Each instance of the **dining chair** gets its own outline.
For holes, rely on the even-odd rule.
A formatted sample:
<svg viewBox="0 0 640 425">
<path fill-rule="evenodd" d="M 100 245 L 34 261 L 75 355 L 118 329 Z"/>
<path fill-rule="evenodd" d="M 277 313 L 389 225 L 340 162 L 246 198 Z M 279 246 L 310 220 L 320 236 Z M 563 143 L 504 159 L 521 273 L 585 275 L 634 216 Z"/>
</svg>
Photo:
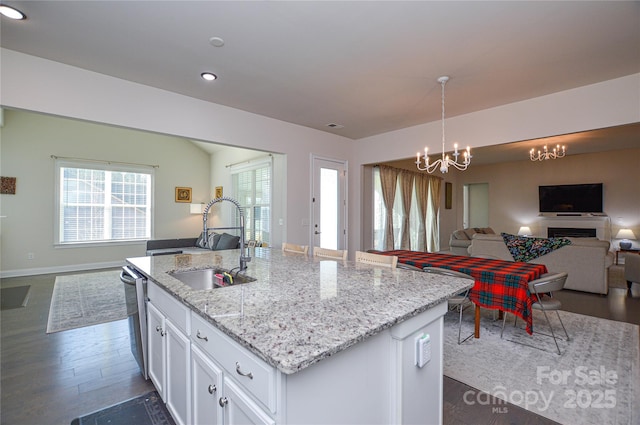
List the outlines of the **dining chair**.
<svg viewBox="0 0 640 425">
<path fill-rule="evenodd" d="M 558 273 L 548 273 L 535 280 L 528 282 L 529 291 L 534 295 L 536 300 L 532 305 L 532 309 L 539 310 L 543 312 L 556 346 L 559 356 L 561 353 L 553 328 L 547 314 L 547 311 L 556 311 L 558 319 L 566 336 L 567 342 L 570 338 L 558 312 L 562 306 L 561 302 L 553 297 L 553 292 L 562 290 L 566 281 L 568 275 L 565 271 Z M 503 319 L 503 323 L 501 333 L 501 339 L 503 334 L 507 314 L 505 311 Z"/>
<path fill-rule="evenodd" d="M 325 258 L 329 259 L 340 260 L 345 261 L 347 257 L 347 250 L 337 250 L 318 247 L 313 247 L 313 257 Z"/>
<path fill-rule="evenodd" d="M 283 243 L 282 246 L 282 250 L 283 252 L 296 253 L 308 255 L 308 249 L 309 247 L 305 245 L 300 245 L 288 243 Z"/>
<path fill-rule="evenodd" d="M 396 268 L 398 261 L 398 256 L 390 256 L 379 254 L 370 253 L 361 251 L 355 251 L 355 262 L 380 266 L 392 268 Z"/>
<path fill-rule="evenodd" d="M 448 301 L 449 309 L 458 309 L 459 313 L 458 345 L 475 335 L 473 333 L 461 340 L 461 327 L 463 311 L 468 305 L 473 305 L 473 302 L 469 298 L 470 288 L 465 291 L 452 297 Z M 449 269 L 434 267 L 424 267 L 423 271 L 427 273 L 468 279 L 475 282 L 475 278 L 467 274 Z"/>
</svg>

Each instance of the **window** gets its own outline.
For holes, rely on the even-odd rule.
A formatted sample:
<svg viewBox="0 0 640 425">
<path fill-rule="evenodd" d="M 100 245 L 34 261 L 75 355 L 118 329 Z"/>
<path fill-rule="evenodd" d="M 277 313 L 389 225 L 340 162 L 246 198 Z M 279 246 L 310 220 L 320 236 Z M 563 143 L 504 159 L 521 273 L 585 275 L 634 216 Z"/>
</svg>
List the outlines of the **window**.
<svg viewBox="0 0 640 425">
<path fill-rule="evenodd" d="M 410 250 L 434 252 L 439 250 L 439 244 L 437 226 L 432 225 L 438 221 L 438 213 L 433 204 L 433 195 L 429 189 L 427 207 L 424 223 L 420 218 L 417 198 L 417 190 L 415 182 L 412 188 L 412 198 L 409 216 Z M 377 250 L 385 250 L 386 207 L 383 200 L 381 179 L 379 168 L 375 167 L 373 171 L 373 197 L 374 207 L 373 230 L 373 248 Z M 396 188 L 392 214 L 392 224 L 394 239 L 394 249 L 401 249 L 402 224 L 403 210 L 401 185 L 399 177 L 396 183 Z"/>
<path fill-rule="evenodd" d="M 74 244 L 78 243 L 122 241 L 150 239 L 151 235 L 151 217 L 153 174 L 153 168 L 96 163 L 97 164 L 58 160 L 56 164 L 57 214 L 58 221 L 56 240 L 58 244 Z"/>
<path fill-rule="evenodd" d="M 234 195 L 244 210 L 245 216 L 245 239 L 270 244 L 271 210 L 271 163 L 270 159 L 267 163 L 263 162 L 250 168 L 245 168 L 233 172 L 232 178 Z"/>
</svg>

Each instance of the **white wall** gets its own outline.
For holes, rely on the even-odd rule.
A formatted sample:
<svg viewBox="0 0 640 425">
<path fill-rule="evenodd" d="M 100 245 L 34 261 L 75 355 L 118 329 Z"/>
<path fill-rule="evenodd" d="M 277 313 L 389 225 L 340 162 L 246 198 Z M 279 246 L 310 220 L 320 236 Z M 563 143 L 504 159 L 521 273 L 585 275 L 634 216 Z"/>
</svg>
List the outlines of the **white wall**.
<svg viewBox="0 0 640 425">
<path fill-rule="evenodd" d="M 465 145 L 476 147 L 519 141 L 640 122 L 640 73 L 545 96 L 447 119 L 447 139 Z M 439 121 L 425 124 L 357 140 L 354 147 L 353 169 L 362 168 L 363 165 L 415 157 L 415 153 L 422 150 L 429 142 L 431 147 L 441 139 L 441 125 Z M 440 234 L 441 248 L 445 248 L 448 243 L 450 233 L 462 225 L 462 196 L 454 197 L 453 208 L 449 210 L 441 209 Z M 468 171 L 460 172 L 451 171 L 443 178 L 453 183 L 454 194 L 462 192 L 462 183 L 458 181 L 459 176 L 476 167 L 472 164 Z M 367 223 L 361 217 L 369 214 L 369 210 L 362 210 L 359 204 L 353 204 L 350 210 L 351 223 Z M 361 173 L 351 172 L 350 193 L 358 193 L 361 183 Z M 352 224 L 350 240 L 361 241 L 360 234 Z M 510 178 L 505 184 L 515 184 Z M 591 168 L 591 172 L 600 168 Z"/>
<path fill-rule="evenodd" d="M 186 139 L 137 131 L 30 112 L 6 109 L 4 113 L 4 125 L 1 129 L 0 164 L 2 175 L 18 178 L 16 195 L 1 194 L 2 230 L 0 264 L 4 275 L 45 272 L 62 268 L 90 268 L 106 265 L 120 264 L 125 256 L 144 256 L 145 248 L 142 242 L 106 246 L 54 247 L 54 207 L 55 203 L 54 168 L 55 162 L 51 156 L 157 165 L 155 173 L 153 224 L 153 238 L 194 237 L 198 236 L 201 220 L 189 213 L 189 204 L 175 202 L 175 186 L 191 187 L 193 198 L 198 198 L 210 192 L 209 181 L 210 170 L 209 155 Z M 31 260 L 27 259 L 29 252 L 35 257 Z"/>
<path fill-rule="evenodd" d="M 287 239 L 293 242 L 308 242 L 308 232 L 302 222 L 310 217 L 308 194 L 310 189 L 310 154 L 349 160 L 349 249 L 362 248 L 362 216 L 365 211 L 361 207 L 363 165 L 410 157 L 423 147 L 426 140 L 440 140 L 440 122 L 431 123 L 354 141 L 342 137 L 195 99 L 8 50 L 2 48 L 0 105 L 31 110 L 175 135 L 196 140 L 206 140 L 227 145 L 286 154 L 287 184 L 283 189 L 287 194 L 284 225 Z M 640 73 L 634 75 L 448 119 L 447 130 L 450 139 L 475 147 L 631 123 L 640 121 Z M 441 220 L 441 239 L 448 240 L 449 228 L 455 210 L 447 210 Z"/>
</svg>

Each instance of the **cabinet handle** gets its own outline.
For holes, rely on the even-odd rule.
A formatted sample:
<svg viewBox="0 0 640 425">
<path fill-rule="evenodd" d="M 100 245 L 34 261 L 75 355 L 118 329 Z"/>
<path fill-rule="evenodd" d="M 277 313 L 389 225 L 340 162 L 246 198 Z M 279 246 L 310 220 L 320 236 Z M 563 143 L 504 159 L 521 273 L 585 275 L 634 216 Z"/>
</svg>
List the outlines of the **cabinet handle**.
<svg viewBox="0 0 640 425">
<path fill-rule="evenodd" d="M 240 370 L 240 366 L 239 362 L 236 362 L 236 371 L 239 375 L 247 377 L 250 379 L 253 379 L 253 376 L 251 372 L 245 373 Z"/>
<path fill-rule="evenodd" d="M 208 391 L 211 395 L 212 394 L 217 391 L 217 390 L 216 386 L 211 384 L 211 385 L 208 386 Z"/>
<path fill-rule="evenodd" d="M 219 399 L 219 404 L 221 407 L 225 407 L 228 403 L 228 399 L 227 397 L 223 397 Z"/>
<path fill-rule="evenodd" d="M 205 336 L 201 336 L 200 331 L 201 330 L 197 330 L 197 335 L 196 335 L 198 339 L 201 339 L 208 342 L 208 338 L 205 334 Z"/>
</svg>

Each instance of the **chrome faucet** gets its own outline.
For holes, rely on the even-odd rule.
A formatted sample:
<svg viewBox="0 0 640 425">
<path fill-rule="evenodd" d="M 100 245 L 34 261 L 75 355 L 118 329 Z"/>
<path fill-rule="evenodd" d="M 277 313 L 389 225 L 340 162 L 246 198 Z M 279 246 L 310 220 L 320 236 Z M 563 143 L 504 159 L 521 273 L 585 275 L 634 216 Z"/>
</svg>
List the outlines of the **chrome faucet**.
<svg viewBox="0 0 640 425">
<path fill-rule="evenodd" d="M 240 271 L 244 271 L 247 267 L 246 263 L 251 261 L 251 257 L 247 255 L 245 243 L 245 235 L 244 212 L 238 201 L 229 197 L 220 197 L 214 199 L 207 204 L 204 210 L 203 217 L 203 231 L 202 235 L 204 247 L 207 247 L 208 243 L 208 231 L 213 230 L 240 229 L 240 257 L 239 261 L 240 265 Z M 227 201 L 233 203 L 238 210 L 240 218 L 240 227 L 231 227 L 207 228 L 207 222 L 209 210 L 213 205 L 223 201 Z"/>
</svg>

